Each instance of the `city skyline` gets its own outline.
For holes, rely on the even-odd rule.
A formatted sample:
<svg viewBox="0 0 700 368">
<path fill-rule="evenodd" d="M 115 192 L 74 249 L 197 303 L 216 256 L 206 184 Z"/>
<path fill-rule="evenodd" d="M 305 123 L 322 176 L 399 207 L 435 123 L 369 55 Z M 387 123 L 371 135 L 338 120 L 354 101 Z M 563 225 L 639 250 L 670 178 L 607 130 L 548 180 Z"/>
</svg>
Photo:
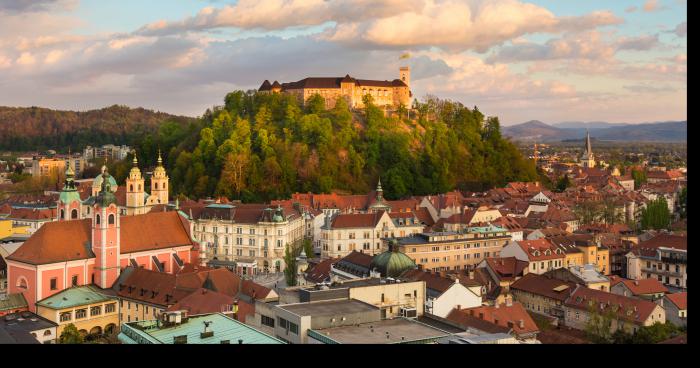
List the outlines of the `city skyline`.
<svg viewBox="0 0 700 368">
<path fill-rule="evenodd" d="M 45 107 L 72 110 L 84 110 L 119 104 L 199 117 L 209 107 L 223 103 L 222 96 L 231 90 L 257 88 L 262 80 L 294 81 L 310 76 L 351 76 L 371 79 L 395 79 L 400 65 L 411 65 L 413 96 L 420 99 L 427 94 L 462 102 L 466 106 L 478 106 L 485 114 L 499 116 L 504 126 L 535 119 L 550 123 L 565 121 L 597 121 L 636 123 L 687 119 L 687 13 L 685 0 L 570 3 L 543 0 L 528 2 L 512 0 L 485 1 L 395 0 L 343 2 L 329 1 L 168 1 L 107 3 L 87 0 L 42 0 L 38 1 L 0 1 L 0 86 L 0 105 Z"/>
</svg>

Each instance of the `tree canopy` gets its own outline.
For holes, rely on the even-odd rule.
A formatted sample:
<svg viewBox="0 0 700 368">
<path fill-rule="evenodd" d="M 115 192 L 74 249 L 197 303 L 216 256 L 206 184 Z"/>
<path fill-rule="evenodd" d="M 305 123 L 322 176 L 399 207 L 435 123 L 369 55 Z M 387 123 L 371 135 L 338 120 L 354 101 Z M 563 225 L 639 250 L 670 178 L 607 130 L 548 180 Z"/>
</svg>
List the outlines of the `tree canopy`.
<svg viewBox="0 0 700 368">
<path fill-rule="evenodd" d="M 355 193 L 366 193 L 376 185 L 377 178 L 381 175 L 386 197 L 391 200 L 412 195 L 425 195 L 455 190 L 483 190 L 503 185 L 510 181 L 535 181 L 538 176 L 533 163 L 525 159 L 511 142 L 501 137 L 498 117 L 486 117 L 476 108 L 470 109 L 457 102 L 429 97 L 413 106 L 417 114 L 386 114 L 368 98 L 366 107 L 362 111 L 352 110 L 344 99 L 339 98 L 333 108 L 327 109 L 321 96 L 313 96 L 303 105 L 292 95 L 235 91 L 226 96 L 224 105 L 207 110 L 192 129 L 163 125 L 157 133 L 146 134 L 137 145 L 139 160 L 143 157 L 152 164 L 157 147 L 162 148 L 171 180 L 171 188 L 174 195 L 182 194 L 192 198 L 223 196 L 248 202 L 288 197 L 295 192 L 329 193 L 334 190 Z"/>
</svg>

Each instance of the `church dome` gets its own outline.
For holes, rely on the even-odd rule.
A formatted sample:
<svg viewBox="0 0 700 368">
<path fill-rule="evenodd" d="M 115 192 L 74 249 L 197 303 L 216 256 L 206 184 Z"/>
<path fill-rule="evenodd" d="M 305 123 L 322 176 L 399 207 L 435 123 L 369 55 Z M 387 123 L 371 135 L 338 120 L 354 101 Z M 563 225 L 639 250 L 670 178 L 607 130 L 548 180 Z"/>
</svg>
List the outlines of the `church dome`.
<svg viewBox="0 0 700 368">
<path fill-rule="evenodd" d="M 370 269 L 375 269 L 380 272 L 381 275 L 385 277 L 397 277 L 407 270 L 415 268 L 416 266 L 415 262 L 409 257 L 403 253 L 400 252 L 398 248 L 398 243 L 394 238 L 390 243 L 390 249 L 387 251 L 376 255 L 371 262 Z"/>
<path fill-rule="evenodd" d="M 93 181 L 92 188 L 99 192 L 101 190 L 103 181 L 104 181 L 103 177 L 106 171 L 106 166 L 102 166 L 102 173 L 97 176 Z M 115 193 L 117 189 L 117 183 L 115 179 L 111 175 L 107 175 L 108 179 L 108 182 L 110 186 L 110 190 Z"/>
</svg>

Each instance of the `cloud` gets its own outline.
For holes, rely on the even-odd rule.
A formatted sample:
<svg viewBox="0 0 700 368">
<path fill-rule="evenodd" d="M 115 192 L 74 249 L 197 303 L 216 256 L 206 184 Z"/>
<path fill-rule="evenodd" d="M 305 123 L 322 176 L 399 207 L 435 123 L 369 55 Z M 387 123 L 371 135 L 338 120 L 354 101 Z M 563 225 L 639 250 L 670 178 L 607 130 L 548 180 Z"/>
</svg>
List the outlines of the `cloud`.
<svg viewBox="0 0 700 368">
<path fill-rule="evenodd" d="M 627 13 L 630 13 L 635 12 L 638 8 L 635 6 L 631 6 L 625 9 L 626 14 Z"/>
<path fill-rule="evenodd" d="M 659 40 L 658 35 L 648 35 L 636 37 L 625 38 L 621 38 L 617 43 L 617 50 L 632 50 L 643 51 L 652 49 L 660 45 Z"/>
<path fill-rule="evenodd" d="M 0 13 L 8 13 L 13 14 L 31 12 L 42 12 L 52 10 L 66 10 L 74 8 L 78 0 L 0 0 Z"/>
<path fill-rule="evenodd" d="M 200 31 L 226 27 L 246 29 L 279 30 L 294 27 L 319 25 L 331 21 L 342 23 L 362 19 L 371 19 L 391 16 L 410 11 L 420 12 L 423 6 L 423 0 L 360 0 L 352 2 L 337 0 L 242 0 L 234 5 L 227 5 L 222 8 L 205 7 L 196 15 L 180 21 L 170 22 L 160 21 L 149 24 L 141 28 L 138 33 L 151 35 L 158 34 L 169 34 L 187 31 Z"/>
<path fill-rule="evenodd" d="M 679 37 L 685 37 L 687 34 L 687 22 L 682 22 L 676 26 L 673 32 Z"/>
<path fill-rule="evenodd" d="M 656 0 L 647 0 L 644 4 L 642 8 L 645 12 L 650 12 L 654 11 L 658 9 L 658 1 Z"/>
<path fill-rule="evenodd" d="M 570 59 L 604 60 L 611 59 L 616 51 L 615 47 L 604 40 L 600 32 L 596 31 L 588 31 L 588 32 L 569 34 L 562 38 L 550 39 L 543 44 L 531 43 L 522 43 L 504 47 L 500 49 L 497 53 L 487 58 L 487 62 L 491 63 L 498 62 L 518 62 L 547 60 Z"/>
</svg>

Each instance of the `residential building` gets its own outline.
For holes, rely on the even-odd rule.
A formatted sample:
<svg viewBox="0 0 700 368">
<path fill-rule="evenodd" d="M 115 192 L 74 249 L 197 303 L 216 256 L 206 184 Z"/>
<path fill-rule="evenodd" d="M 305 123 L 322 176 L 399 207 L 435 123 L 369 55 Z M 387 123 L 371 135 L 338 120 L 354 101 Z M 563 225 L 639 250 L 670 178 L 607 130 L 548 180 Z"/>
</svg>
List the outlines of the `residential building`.
<svg viewBox="0 0 700 368">
<path fill-rule="evenodd" d="M 128 146 L 124 145 L 118 146 L 109 144 L 98 147 L 86 146 L 83 151 L 83 156 L 85 160 L 88 160 L 96 158 L 106 158 L 111 160 L 116 161 L 124 160 L 127 156 L 133 150 Z"/>
<path fill-rule="evenodd" d="M 612 313 L 614 317 L 610 328 L 612 333 L 618 329 L 630 333 L 635 333 L 640 327 L 649 326 L 655 323 L 665 323 L 665 312 L 661 306 L 650 301 L 642 300 L 593 289 L 578 285 L 564 304 L 566 313 L 565 322 L 566 326 L 585 331 L 586 322 L 591 318 L 591 311 L 595 310 L 598 314 Z"/>
<path fill-rule="evenodd" d="M 56 332 L 59 337 L 67 325 L 73 324 L 83 336 L 90 335 L 95 336 L 117 332 L 120 324 L 118 307 L 116 298 L 107 295 L 95 286 L 87 285 L 85 286 L 71 287 L 40 301 L 36 303 L 38 315 L 58 325 Z"/>
<path fill-rule="evenodd" d="M 422 232 L 424 227 L 421 223 L 411 212 L 401 213 L 390 213 L 383 210 L 365 214 L 338 214 L 331 218 L 327 217 L 326 223 L 321 229 L 321 259 L 343 257 L 353 251 L 358 251 L 373 255 L 382 252 L 382 238 L 405 237 Z"/>
<path fill-rule="evenodd" d="M 640 280 L 646 278 L 655 278 L 666 286 L 671 288 L 687 290 L 687 236 L 666 234 L 662 233 L 648 240 L 641 242 L 636 246 L 626 255 L 627 259 L 627 278 L 635 280 Z"/>
<path fill-rule="evenodd" d="M 503 247 L 510 239 L 509 233 L 506 229 L 492 225 L 483 227 L 472 227 L 461 233 L 451 232 L 434 232 L 417 234 L 413 236 L 397 239 L 399 250 L 412 259 L 416 264 L 421 265 L 427 270 L 440 271 L 446 271 L 472 269 L 485 258 L 494 257 L 499 257 Z"/>
<path fill-rule="evenodd" d="M 565 281 L 549 276 L 540 275 L 533 273 L 529 273 L 516 281 L 509 286 L 514 299 L 520 303 L 528 310 L 534 313 L 557 318 L 558 324 L 563 324 L 565 319 L 565 310 L 564 305 L 571 293 L 577 286 L 574 282 L 569 281 Z"/>
<path fill-rule="evenodd" d="M 537 343 L 537 335 L 540 331 L 534 321 L 520 303 L 507 301 L 509 302 L 492 306 L 481 306 L 472 308 L 460 309 L 455 309 L 450 312 L 446 319 L 460 325 L 465 328 L 469 327 L 492 333 L 506 333 L 512 331 L 518 340 L 530 343 Z"/>
<path fill-rule="evenodd" d="M 260 273 L 282 272 L 285 268 L 284 256 L 286 248 L 302 241 L 305 235 L 304 220 L 301 212 L 295 208 L 278 206 L 274 208 L 264 204 L 211 204 L 206 206 L 193 215 L 193 236 L 206 250 L 206 259 L 231 264 L 240 269 L 243 275 L 252 275 Z"/>
<path fill-rule="evenodd" d="M 586 264 L 551 270 L 542 275 L 552 277 L 560 280 L 573 282 L 595 290 L 610 291 L 611 289 L 611 280 L 607 277 L 596 270 L 595 266 L 591 264 Z"/>
<path fill-rule="evenodd" d="M 468 308 L 481 306 L 482 302 L 481 291 L 481 286 L 476 284 L 468 288 L 460 282 L 459 278 L 452 279 L 443 272 L 442 273 L 428 272 L 421 269 L 409 269 L 401 274 L 399 278 L 403 281 L 424 281 L 426 286 L 425 312 L 440 317 L 445 317 L 455 308 Z"/>
<path fill-rule="evenodd" d="M 663 298 L 669 291 L 661 282 L 656 279 L 652 278 L 636 280 L 632 280 L 616 277 L 611 280 L 611 288 L 610 292 L 620 295 L 642 299 L 651 301 L 655 301 Z"/>
<path fill-rule="evenodd" d="M 679 293 L 666 294 L 663 298 L 661 303 L 666 313 L 666 320 L 680 327 L 687 327 L 687 292 L 681 292 Z"/>
<path fill-rule="evenodd" d="M 558 247 L 554 245 L 546 239 L 543 239 L 508 242 L 503 248 L 500 253 L 500 257 L 514 257 L 519 260 L 528 262 L 528 273 L 532 273 L 541 274 L 553 269 L 564 267 L 565 256 L 563 251 Z"/>
<path fill-rule="evenodd" d="M 60 158 L 56 158 L 34 157 L 32 164 L 32 177 L 50 177 L 59 178 L 66 170 L 66 161 Z"/>
</svg>

